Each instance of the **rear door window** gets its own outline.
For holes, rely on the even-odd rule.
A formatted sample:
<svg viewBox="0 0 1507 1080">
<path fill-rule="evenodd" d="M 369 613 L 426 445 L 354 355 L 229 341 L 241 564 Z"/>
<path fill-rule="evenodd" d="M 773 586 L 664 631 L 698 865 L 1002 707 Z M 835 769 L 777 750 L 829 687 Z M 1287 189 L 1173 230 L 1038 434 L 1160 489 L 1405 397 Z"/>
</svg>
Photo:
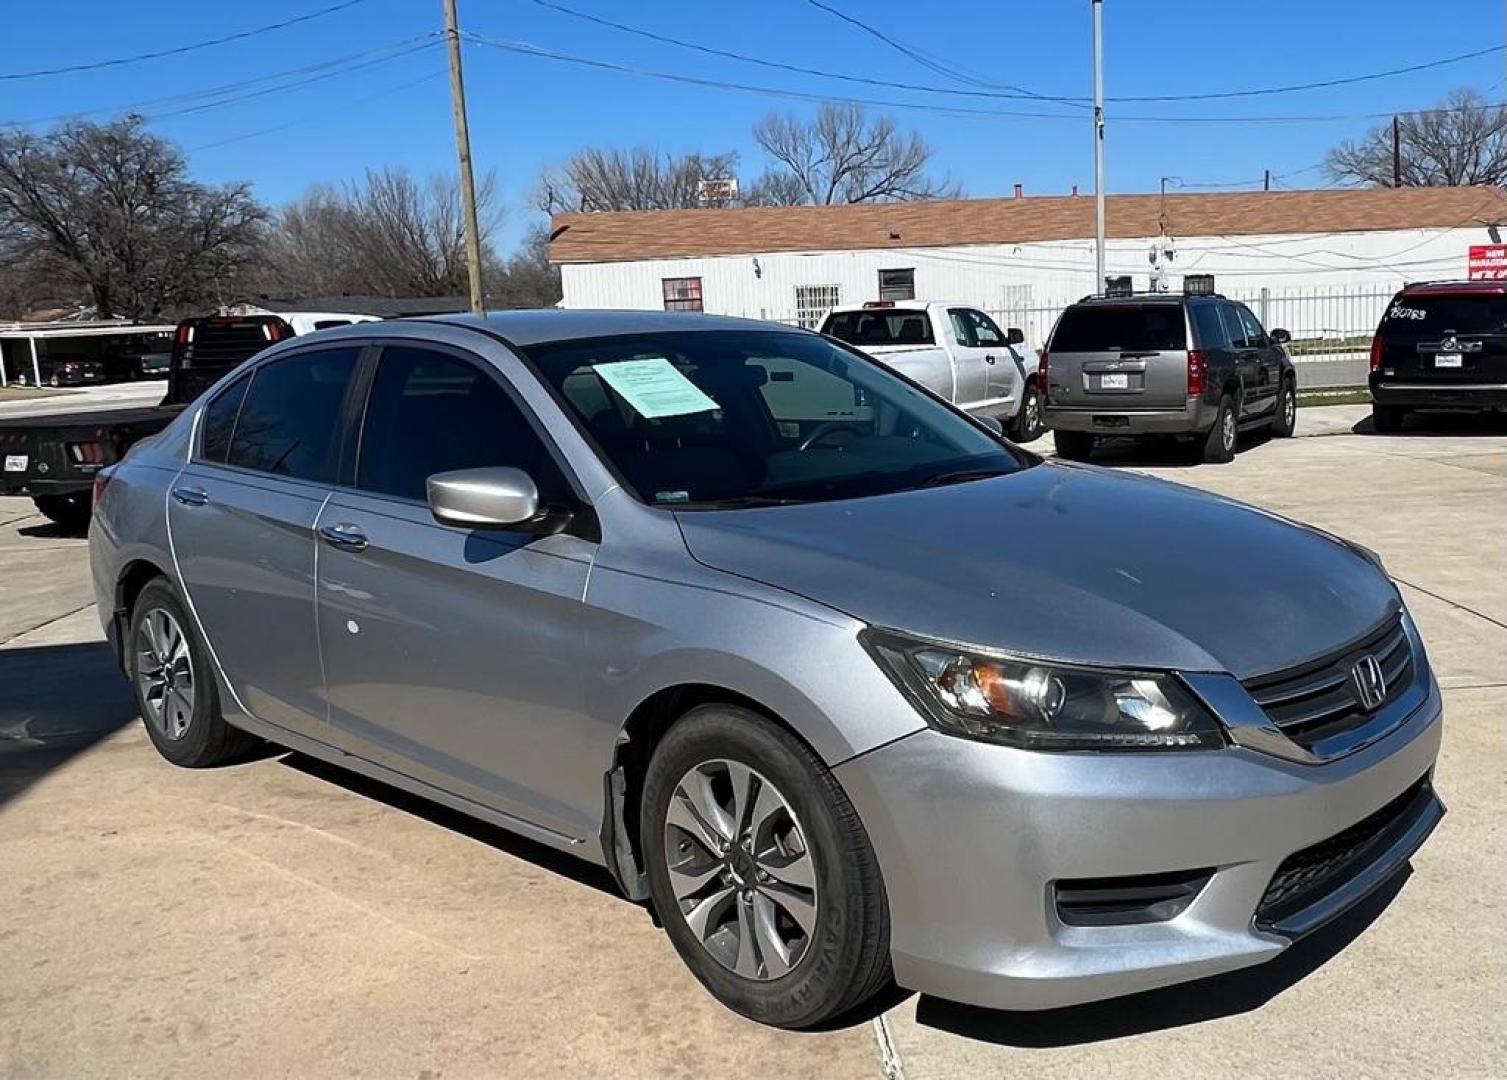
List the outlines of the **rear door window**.
<svg viewBox="0 0 1507 1080">
<path fill-rule="evenodd" d="M 871 309 L 835 313 L 828 321 L 824 332 L 840 340 L 858 347 L 894 345 L 927 345 L 935 343 L 929 316 L 925 311 L 897 309 Z"/>
<path fill-rule="evenodd" d="M 335 481 L 338 462 L 338 431 L 346 392 L 360 352 L 357 347 L 302 353 L 257 368 L 233 429 L 227 461 L 230 465 L 297 479 L 326 483 Z"/>
<path fill-rule="evenodd" d="M 1399 295 L 1387 309 L 1381 322 L 1381 331 L 1388 340 L 1411 342 L 1438 342 L 1448 333 L 1464 336 L 1502 334 L 1507 333 L 1507 295 L 1484 293 L 1480 294 Z"/>
<path fill-rule="evenodd" d="M 1218 306 L 1212 303 L 1190 304 L 1190 312 L 1193 319 L 1200 347 L 1207 349 L 1220 349 L 1229 347 L 1229 340 L 1219 315 Z"/>
<path fill-rule="evenodd" d="M 1236 349 L 1244 349 L 1252 347 L 1254 343 L 1248 340 L 1245 327 L 1234 305 L 1222 302 L 1219 306 L 1220 313 L 1231 348 Z"/>
<path fill-rule="evenodd" d="M 1070 307 L 1065 311 L 1053 334 L 1049 350 L 1060 352 L 1174 351 L 1187 348 L 1185 318 L 1180 304 L 1158 303 L 1150 304 L 1103 305 L 1099 304 Z"/>
<path fill-rule="evenodd" d="M 1245 338 L 1251 347 L 1265 347 L 1268 343 L 1267 336 L 1258 319 L 1245 305 L 1234 305 L 1234 310 L 1242 325 L 1245 333 Z"/>
<path fill-rule="evenodd" d="M 248 374 L 240 377 L 216 396 L 204 410 L 202 425 L 201 457 L 205 460 L 220 463 L 225 463 L 235 422 L 252 377 Z"/>
</svg>

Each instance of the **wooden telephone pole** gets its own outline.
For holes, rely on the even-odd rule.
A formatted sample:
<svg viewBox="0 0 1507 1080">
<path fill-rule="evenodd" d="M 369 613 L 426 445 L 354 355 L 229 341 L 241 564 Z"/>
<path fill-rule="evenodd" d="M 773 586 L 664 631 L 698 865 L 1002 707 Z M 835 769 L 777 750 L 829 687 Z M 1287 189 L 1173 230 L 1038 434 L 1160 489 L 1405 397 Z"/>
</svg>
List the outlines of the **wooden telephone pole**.
<svg viewBox="0 0 1507 1080">
<path fill-rule="evenodd" d="M 460 187 L 464 218 L 471 312 L 479 315 L 484 313 L 479 228 L 463 80 L 456 0 L 443 0 L 452 102 L 459 169 Z"/>
</svg>

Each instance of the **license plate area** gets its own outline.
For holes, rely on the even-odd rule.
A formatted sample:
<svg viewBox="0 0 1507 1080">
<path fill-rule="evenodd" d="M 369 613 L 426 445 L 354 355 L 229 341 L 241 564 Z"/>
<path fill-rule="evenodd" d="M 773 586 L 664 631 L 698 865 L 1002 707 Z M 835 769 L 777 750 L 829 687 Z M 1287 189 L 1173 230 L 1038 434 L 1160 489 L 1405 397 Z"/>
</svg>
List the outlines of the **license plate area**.
<svg viewBox="0 0 1507 1080">
<path fill-rule="evenodd" d="M 29 462 L 29 456 L 24 454 L 8 454 L 4 456 L 3 472 L 13 473 L 26 472 Z"/>
<path fill-rule="evenodd" d="M 1108 415 L 1095 415 L 1090 419 L 1095 427 L 1112 428 L 1124 428 L 1129 426 L 1130 418 L 1126 416 Z"/>
<path fill-rule="evenodd" d="M 1440 352 L 1434 355 L 1434 368 L 1439 369 L 1461 369 L 1463 365 L 1463 354 L 1457 352 L 1451 353 Z"/>
</svg>

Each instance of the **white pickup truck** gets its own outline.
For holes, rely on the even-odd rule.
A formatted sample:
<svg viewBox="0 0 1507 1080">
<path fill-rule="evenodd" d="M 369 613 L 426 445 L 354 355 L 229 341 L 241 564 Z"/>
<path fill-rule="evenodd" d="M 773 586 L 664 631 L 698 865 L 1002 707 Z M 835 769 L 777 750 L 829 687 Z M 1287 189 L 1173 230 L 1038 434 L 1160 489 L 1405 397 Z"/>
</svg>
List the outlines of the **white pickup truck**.
<svg viewBox="0 0 1507 1080">
<path fill-rule="evenodd" d="M 963 304 L 913 301 L 875 301 L 856 306 L 834 308 L 824 319 L 820 331 L 861 350 L 970 413 L 997 419 L 1016 443 L 1033 440 L 1043 433 L 1041 400 L 1038 384 L 1039 355 L 1025 344 L 1019 329 L 1001 330 L 986 313 Z"/>
</svg>

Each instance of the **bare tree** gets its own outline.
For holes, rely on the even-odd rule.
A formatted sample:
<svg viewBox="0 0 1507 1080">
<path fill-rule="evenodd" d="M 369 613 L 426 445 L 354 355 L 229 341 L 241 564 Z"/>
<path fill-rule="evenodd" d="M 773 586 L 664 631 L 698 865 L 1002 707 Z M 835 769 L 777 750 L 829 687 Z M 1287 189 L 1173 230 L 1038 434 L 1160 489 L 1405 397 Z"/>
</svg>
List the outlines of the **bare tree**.
<svg viewBox="0 0 1507 1080">
<path fill-rule="evenodd" d="M 563 296 L 559 270 L 551 264 L 548 253 L 549 231 L 545 225 L 538 224 L 530 228 L 519 248 L 505 263 L 491 268 L 487 276 L 487 291 L 490 305 L 499 308 L 538 308 L 555 306 Z"/>
<path fill-rule="evenodd" d="M 762 174 L 741 193 L 740 202 L 746 206 L 793 206 L 806 204 L 811 200 L 802 180 L 794 172 L 771 169 Z"/>
<path fill-rule="evenodd" d="M 1500 185 L 1507 182 L 1507 108 L 1491 105 L 1472 89 L 1456 89 L 1433 109 L 1398 116 L 1401 187 L 1476 185 Z M 1390 122 L 1373 128 L 1360 140 L 1346 140 L 1330 151 L 1325 162 L 1325 170 L 1332 181 L 1387 187 L 1394 186 L 1393 130 Z"/>
<path fill-rule="evenodd" d="M 145 131 L 141 118 L 132 116 L 103 125 L 80 122 L 64 124 L 41 136 L 18 130 L 0 133 L 0 230 L 13 257 L 22 260 L 31 272 L 89 296 L 100 316 L 146 317 L 222 298 L 254 259 L 265 212 L 242 183 L 215 187 L 189 181 L 183 156 L 172 144 Z"/>
<path fill-rule="evenodd" d="M 561 168 L 548 170 L 540 177 L 537 203 L 544 213 L 678 209 L 727 204 L 729 200 L 720 197 L 708 202 L 703 181 L 733 178 L 737 162 L 736 153 L 663 155 L 652 149 L 587 148 L 574 154 Z"/>
<path fill-rule="evenodd" d="M 945 178 L 939 180 L 927 175 L 932 151 L 917 133 L 900 131 L 891 117 L 873 117 L 859 106 L 827 104 L 812 121 L 772 113 L 757 123 L 753 132 L 756 142 L 779 167 L 756 183 L 754 190 L 777 205 L 789 205 L 798 189 L 801 202 L 820 205 L 959 197 L 959 186 Z M 785 179 L 772 179 L 784 173 Z"/>
<path fill-rule="evenodd" d="M 421 182 L 402 169 L 368 170 L 364 178 L 341 189 L 318 185 L 280 212 L 269 248 L 267 288 L 310 295 L 450 296 L 467 290 L 464 226 L 457 183 L 451 175 L 435 175 Z M 477 187 L 477 198 L 483 233 L 484 262 L 496 262 L 487 239 L 497 222 L 494 178 L 488 174 Z"/>
</svg>

